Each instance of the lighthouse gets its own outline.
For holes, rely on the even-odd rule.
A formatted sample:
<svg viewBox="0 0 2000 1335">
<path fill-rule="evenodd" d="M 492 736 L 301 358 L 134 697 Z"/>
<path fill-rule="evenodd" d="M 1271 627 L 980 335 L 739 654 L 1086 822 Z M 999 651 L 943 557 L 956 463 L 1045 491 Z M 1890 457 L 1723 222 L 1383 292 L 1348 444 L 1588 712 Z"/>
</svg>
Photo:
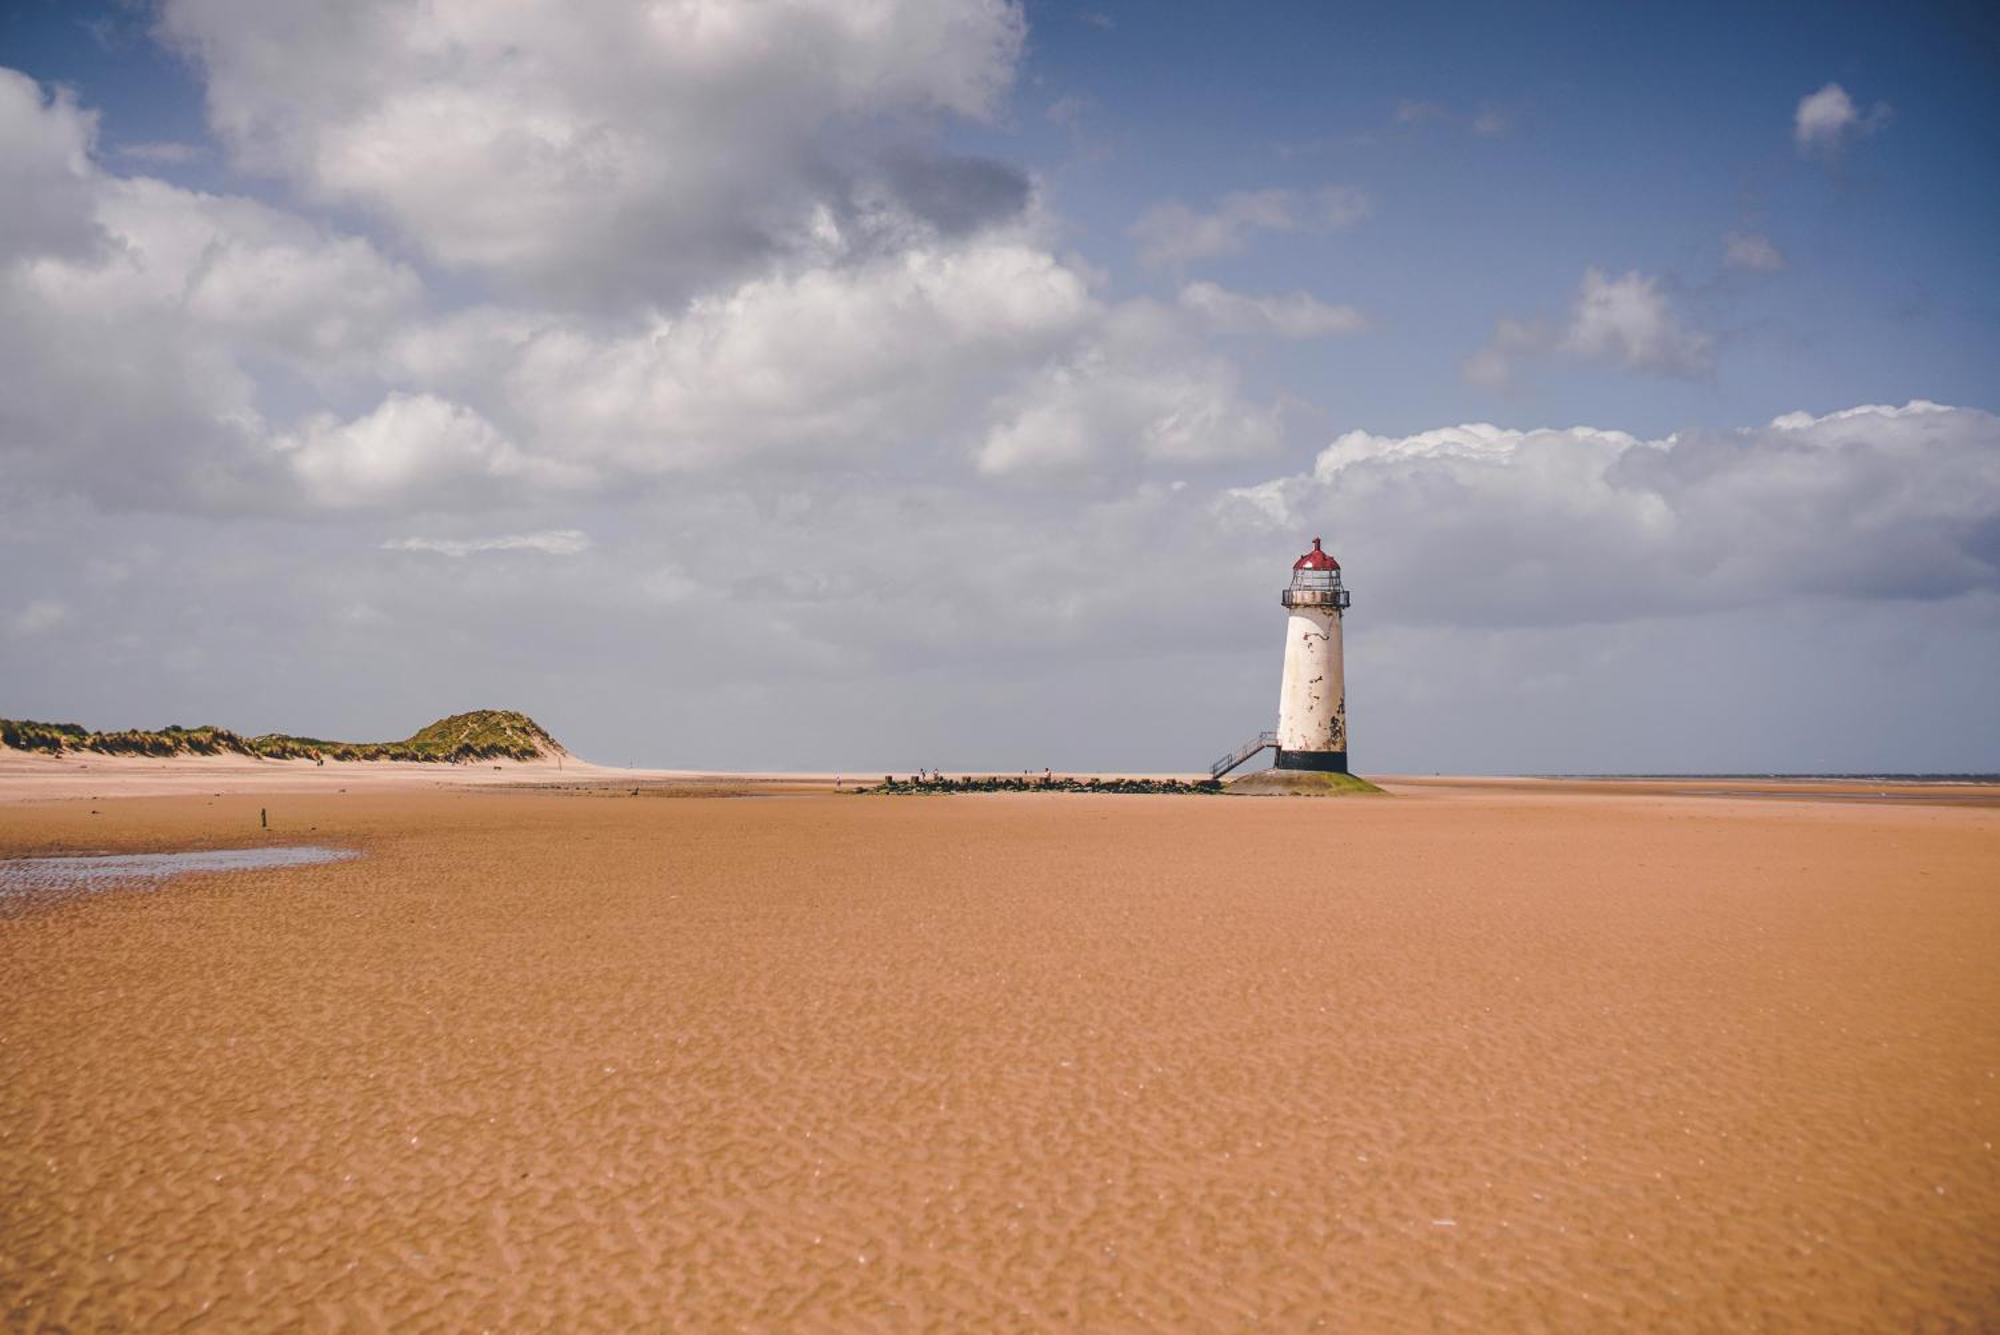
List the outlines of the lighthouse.
<svg viewBox="0 0 2000 1335">
<path fill-rule="evenodd" d="M 1351 601 L 1337 561 L 1325 552 L 1317 536 L 1310 550 L 1295 561 L 1289 585 L 1281 592 L 1281 602 L 1288 612 L 1284 660 L 1275 745 L 1277 769 L 1348 772 L 1348 751 L 1342 634 L 1343 613 Z"/>
<path fill-rule="evenodd" d="M 1312 549 L 1293 563 L 1291 580 L 1279 599 L 1288 613 L 1277 730 L 1259 734 L 1209 766 L 1211 778 L 1217 781 L 1268 748 L 1277 753 L 1273 771 L 1313 771 L 1346 775 L 1348 768 L 1342 629 L 1343 613 L 1350 603 L 1338 562 L 1324 551 L 1320 538 L 1313 538 Z"/>
</svg>

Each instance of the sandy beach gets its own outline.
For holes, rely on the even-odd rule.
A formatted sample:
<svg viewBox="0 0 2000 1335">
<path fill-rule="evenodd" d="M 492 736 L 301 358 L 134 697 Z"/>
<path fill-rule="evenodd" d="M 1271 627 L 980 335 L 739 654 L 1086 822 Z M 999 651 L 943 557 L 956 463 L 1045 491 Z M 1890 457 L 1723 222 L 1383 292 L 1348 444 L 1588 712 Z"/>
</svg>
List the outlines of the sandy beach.
<svg viewBox="0 0 2000 1335">
<path fill-rule="evenodd" d="M 358 851 L 350 862 L 200 876 L 10 906 L 0 917 L 0 1306 L 18 1328 L 525 1327 L 1596 1329 L 1982 1328 L 2000 1317 L 2000 808 L 1941 788 L 1422 781 L 1356 800 L 997 795 L 879 798 L 743 783 L 746 799 L 664 800 L 702 787 L 553 775 L 360 766 L 260 784 L 248 776 L 155 774 L 138 789 L 15 781 L 0 803 L 0 856 L 310 844 Z"/>
<path fill-rule="evenodd" d="M 377 761 L 318 764 L 305 759 L 279 760 L 236 755 L 153 757 L 72 751 L 55 756 L 0 748 L 0 804 L 143 796 L 326 793 L 512 786 L 536 782 L 609 781 L 634 775 L 654 780 L 681 777 L 677 772 L 618 770 L 570 758 L 526 761 L 498 760 L 459 764 Z"/>
</svg>

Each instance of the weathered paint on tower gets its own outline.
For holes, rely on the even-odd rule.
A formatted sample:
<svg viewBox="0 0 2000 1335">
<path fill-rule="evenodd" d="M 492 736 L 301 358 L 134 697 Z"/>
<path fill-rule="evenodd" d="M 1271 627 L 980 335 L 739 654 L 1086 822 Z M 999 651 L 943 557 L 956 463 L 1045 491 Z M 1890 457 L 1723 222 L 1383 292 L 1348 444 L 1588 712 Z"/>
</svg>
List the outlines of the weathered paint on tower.
<svg viewBox="0 0 2000 1335">
<path fill-rule="evenodd" d="M 1314 538 L 1312 550 L 1295 562 L 1291 584 L 1280 596 L 1289 613 L 1277 733 L 1277 767 L 1283 769 L 1346 772 L 1348 743 L 1345 707 L 1342 616 L 1351 599 L 1342 584 L 1339 563 L 1323 551 L 1320 539 Z"/>
</svg>

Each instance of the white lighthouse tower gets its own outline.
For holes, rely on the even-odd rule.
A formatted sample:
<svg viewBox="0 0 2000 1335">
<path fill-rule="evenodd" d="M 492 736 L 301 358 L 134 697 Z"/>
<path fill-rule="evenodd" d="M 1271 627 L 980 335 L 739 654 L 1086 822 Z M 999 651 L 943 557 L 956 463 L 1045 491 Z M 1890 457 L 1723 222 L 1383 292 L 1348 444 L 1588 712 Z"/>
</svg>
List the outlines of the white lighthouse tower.
<svg viewBox="0 0 2000 1335">
<path fill-rule="evenodd" d="M 1312 549 L 1294 563 L 1291 581 L 1280 600 L 1289 613 L 1275 746 L 1278 769 L 1348 772 L 1348 754 L 1342 634 L 1343 612 L 1351 603 L 1337 561 L 1323 551 L 1320 538 L 1313 538 Z"/>
<path fill-rule="evenodd" d="M 1342 629 L 1343 611 L 1351 604 L 1337 561 L 1323 550 L 1320 538 L 1313 538 L 1312 549 L 1294 563 L 1290 584 L 1281 592 L 1281 603 L 1289 611 L 1277 730 L 1259 734 L 1210 766 L 1211 777 L 1217 781 L 1267 748 L 1276 751 L 1275 771 L 1348 772 Z"/>
</svg>

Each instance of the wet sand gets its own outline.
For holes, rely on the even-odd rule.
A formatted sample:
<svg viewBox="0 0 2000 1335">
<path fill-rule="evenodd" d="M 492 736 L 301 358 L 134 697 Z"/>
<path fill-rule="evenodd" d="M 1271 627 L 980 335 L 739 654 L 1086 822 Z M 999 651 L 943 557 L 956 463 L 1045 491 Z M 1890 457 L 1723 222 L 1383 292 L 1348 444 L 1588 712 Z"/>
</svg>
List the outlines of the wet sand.
<svg viewBox="0 0 2000 1335">
<path fill-rule="evenodd" d="M 639 785 L 658 793 L 691 796 L 736 796 L 835 791 L 878 783 L 889 776 L 880 771 L 816 772 L 722 772 L 628 768 L 599 765 L 571 757 L 462 763 L 369 761 L 315 763 L 309 760 L 274 760 L 237 755 L 157 757 L 69 752 L 51 755 L 0 747 L 0 804 L 146 796 L 239 796 L 247 794 L 323 794 L 476 788 L 618 788 Z M 1058 773 L 1057 778 L 1204 779 L 1205 773 Z"/>
<path fill-rule="evenodd" d="M 322 790 L 0 804 L 0 856 L 306 843 L 360 850 L 358 860 L 109 889 L 0 919 L 0 1309 L 19 1327 L 473 1327 L 602 1326 L 1484 1329 L 1992 1327 L 2000 1304 L 2000 812 L 1945 804 L 1700 796 L 1608 786 L 1408 786 L 1364 800 L 999 795 L 901 799 L 828 795 L 662 801 L 651 788 Z"/>
</svg>

